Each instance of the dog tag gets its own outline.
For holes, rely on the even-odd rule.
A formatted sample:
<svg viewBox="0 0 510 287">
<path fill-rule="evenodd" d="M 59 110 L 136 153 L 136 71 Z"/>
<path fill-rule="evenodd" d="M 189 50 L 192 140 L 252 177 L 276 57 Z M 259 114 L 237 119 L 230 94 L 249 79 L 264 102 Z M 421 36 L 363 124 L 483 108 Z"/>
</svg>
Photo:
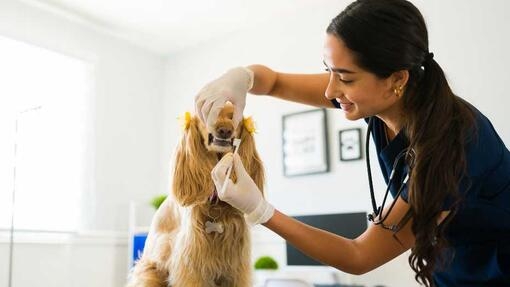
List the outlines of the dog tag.
<svg viewBox="0 0 510 287">
<path fill-rule="evenodd" d="M 221 234 L 224 231 L 223 226 L 221 223 L 212 222 L 210 221 L 206 221 L 205 225 L 205 229 L 206 233 L 217 232 Z"/>
</svg>

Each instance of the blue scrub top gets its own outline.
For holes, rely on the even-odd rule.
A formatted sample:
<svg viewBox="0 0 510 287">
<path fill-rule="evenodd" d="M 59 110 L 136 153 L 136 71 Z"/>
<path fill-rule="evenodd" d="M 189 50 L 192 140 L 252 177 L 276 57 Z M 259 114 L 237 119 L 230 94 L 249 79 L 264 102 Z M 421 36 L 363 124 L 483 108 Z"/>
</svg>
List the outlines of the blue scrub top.
<svg viewBox="0 0 510 287">
<path fill-rule="evenodd" d="M 460 181 L 459 190 L 461 200 L 456 212 L 445 232 L 446 237 L 450 245 L 444 252 L 453 260 L 442 270 L 437 270 L 433 275 L 436 286 L 440 287 L 445 286 L 481 286 L 485 287 L 502 286 L 510 286 L 510 153 L 490 122 L 484 115 L 473 107 L 476 120 L 476 128 L 466 144 L 467 175 Z M 374 116 L 373 121 L 372 137 L 375 143 L 379 162 L 383 175 L 387 183 L 396 157 L 408 147 L 408 141 L 402 131 L 391 141 L 387 143 L 384 128 L 384 123 L 378 118 Z M 407 171 L 405 164 L 401 164 L 395 171 L 394 183 L 390 188 L 391 193 L 395 195 Z M 407 201 L 408 195 L 405 185 L 400 196 Z M 443 206 L 447 211 L 452 204 L 452 200 L 446 200 Z M 333 102 L 338 108 L 337 103 Z"/>
</svg>

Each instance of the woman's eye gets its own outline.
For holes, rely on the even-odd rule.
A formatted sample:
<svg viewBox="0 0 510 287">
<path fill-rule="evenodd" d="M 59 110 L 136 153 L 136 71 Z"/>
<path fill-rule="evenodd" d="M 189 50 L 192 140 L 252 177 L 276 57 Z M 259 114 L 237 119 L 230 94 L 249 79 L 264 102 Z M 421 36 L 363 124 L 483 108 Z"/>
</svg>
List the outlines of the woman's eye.
<svg viewBox="0 0 510 287">
<path fill-rule="evenodd" d="M 334 73 L 335 77 L 336 78 L 341 82 L 345 84 L 349 84 L 353 82 L 353 80 L 346 80 L 342 79 L 342 75 L 341 74 L 336 72 L 332 72 L 327 66 L 325 69 L 325 71 L 330 73 Z"/>
<path fill-rule="evenodd" d="M 337 74 L 337 76 L 338 80 L 344 84 L 349 84 L 353 82 L 353 80 L 351 80 L 343 79 L 341 75 L 339 74 Z"/>
</svg>

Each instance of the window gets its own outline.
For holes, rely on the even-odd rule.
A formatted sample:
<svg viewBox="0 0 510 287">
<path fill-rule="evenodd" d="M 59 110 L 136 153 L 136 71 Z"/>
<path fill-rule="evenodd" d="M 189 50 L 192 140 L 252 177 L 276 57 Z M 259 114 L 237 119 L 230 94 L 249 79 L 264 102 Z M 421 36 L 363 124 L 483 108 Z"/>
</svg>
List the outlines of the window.
<svg viewBox="0 0 510 287">
<path fill-rule="evenodd" d="M 91 116 L 92 74 L 93 66 L 84 61 L 0 36 L 0 78 L 2 82 L 0 86 L 0 159 L 0 229 L 10 228 L 14 193 L 14 228 L 18 230 L 43 231 L 74 231 L 79 229 L 81 209 L 79 204 L 86 191 L 87 183 L 92 171 L 91 137 L 92 133 Z"/>
</svg>

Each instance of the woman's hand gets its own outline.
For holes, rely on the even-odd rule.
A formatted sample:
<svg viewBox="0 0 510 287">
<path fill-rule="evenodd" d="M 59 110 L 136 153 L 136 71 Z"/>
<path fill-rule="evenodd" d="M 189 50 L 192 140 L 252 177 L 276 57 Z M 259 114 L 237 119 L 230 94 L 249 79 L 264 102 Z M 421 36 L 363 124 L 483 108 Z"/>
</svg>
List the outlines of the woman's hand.
<svg viewBox="0 0 510 287">
<path fill-rule="evenodd" d="M 267 222 L 274 214 L 274 207 L 266 201 L 258 187 L 246 171 L 238 154 L 228 153 L 220 160 L 211 173 L 219 198 L 246 214 L 247 221 L 254 225 Z M 232 164 L 237 176 L 237 181 L 235 184 L 230 178 L 226 179 L 226 174 L 228 169 Z M 222 193 L 222 188 L 225 181 L 228 183 L 226 189 Z"/>
<path fill-rule="evenodd" d="M 209 129 L 209 130 L 213 130 L 219 113 L 224 106 L 225 102 L 230 101 L 234 106 L 234 114 L 233 116 L 234 126 L 237 127 L 238 123 L 242 120 L 243 112 L 245 105 L 247 92 L 252 88 L 254 79 L 254 74 L 252 70 L 242 67 L 237 67 L 230 70 L 217 79 L 204 86 L 195 98 L 195 108 L 196 112 Z"/>
</svg>

